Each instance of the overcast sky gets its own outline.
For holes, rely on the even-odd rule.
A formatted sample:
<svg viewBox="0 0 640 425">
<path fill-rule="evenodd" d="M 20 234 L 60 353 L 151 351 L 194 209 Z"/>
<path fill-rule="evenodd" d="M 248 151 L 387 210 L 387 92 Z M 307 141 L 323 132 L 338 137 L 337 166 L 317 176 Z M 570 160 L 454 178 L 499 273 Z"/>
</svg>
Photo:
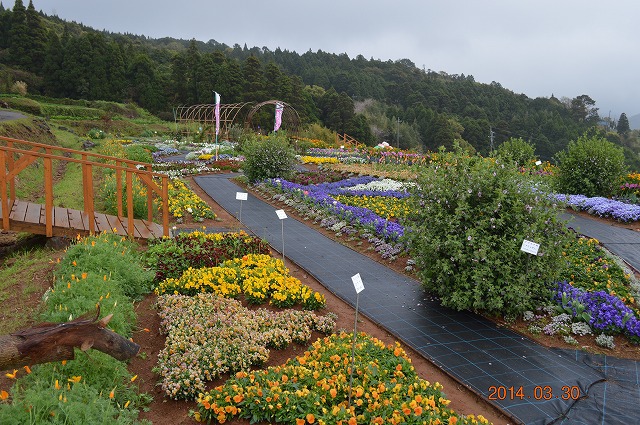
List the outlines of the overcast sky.
<svg viewBox="0 0 640 425">
<path fill-rule="evenodd" d="M 295 51 L 301 54 L 309 50 L 347 54 L 351 59 L 361 53 L 367 59 L 395 60 L 407 58 L 419 67 L 454 74 L 473 75 L 476 81 L 484 83 L 497 82 L 507 89 L 533 97 L 576 97 L 585 93 L 595 101 L 601 115 L 617 119 L 623 111 L 630 117 L 640 112 L 640 0 L 595 1 L 591 0 L 331 0 L 221 0 L 33 0 L 36 9 L 66 20 L 79 22 L 96 29 L 145 35 L 152 38 L 169 37 L 207 41 L 212 39 L 230 46 L 237 44 Z M 13 7 L 14 0 L 1 0 L 6 8 Z"/>
</svg>

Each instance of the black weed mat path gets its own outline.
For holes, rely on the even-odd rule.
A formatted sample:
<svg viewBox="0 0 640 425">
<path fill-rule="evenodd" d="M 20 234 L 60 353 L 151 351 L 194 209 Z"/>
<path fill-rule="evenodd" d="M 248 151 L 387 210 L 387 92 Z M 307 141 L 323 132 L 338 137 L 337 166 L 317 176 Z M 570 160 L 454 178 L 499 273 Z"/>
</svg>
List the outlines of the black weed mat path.
<svg viewBox="0 0 640 425">
<path fill-rule="evenodd" d="M 284 255 L 312 275 L 329 290 L 352 305 L 356 305 L 356 294 L 351 277 L 357 273 L 361 275 L 365 288 L 358 299 L 360 312 L 380 325 L 480 396 L 494 404 L 517 423 L 532 425 L 557 423 L 568 424 L 621 424 L 640 423 L 640 405 L 638 395 L 638 365 L 632 361 L 606 358 L 585 358 L 578 352 L 547 349 L 532 341 L 474 314 L 454 311 L 440 306 L 437 300 L 424 293 L 418 282 L 394 271 L 330 239 L 295 219 L 278 219 L 274 207 L 250 195 L 242 205 L 242 224 L 255 235 L 265 239 L 276 249 L 282 251 L 284 230 Z M 238 218 L 240 210 L 240 201 L 236 200 L 236 193 L 244 190 L 228 180 L 229 174 L 195 177 L 195 182 L 225 210 Z M 604 360 L 609 363 L 608 369 L 601 366 Z"/>
<path fill-rule="evenodd" d="M 640 271 L 640 232 L 620 227 L 615 226 L 586 218 L 575 214 L 567 213 L 563 213 L 562 218 L 567 220 L 569 225 L 579 233 L 596 239 L 605 246 L 608 250 L 622 258 L 632 267 L 637 271 Z"/>
</svg>

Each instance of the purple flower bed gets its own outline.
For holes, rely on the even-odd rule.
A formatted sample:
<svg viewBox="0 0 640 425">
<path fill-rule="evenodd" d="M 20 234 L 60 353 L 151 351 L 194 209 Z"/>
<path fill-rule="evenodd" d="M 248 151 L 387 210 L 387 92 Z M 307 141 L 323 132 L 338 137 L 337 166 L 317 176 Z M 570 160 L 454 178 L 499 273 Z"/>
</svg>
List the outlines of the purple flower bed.
<svg viewBox="0 0 640 425">
<path fill-rule="evenodd" d="M 602 217 L 609 217 L 623 222 L 640 221 L 640 206 L 602 197 L 587 197 L 583 195 L 570 195 L 558 194 L 554 197 L 560 201 L 565 202 L 570 206 L 581 211 L 586 211 L 592 214 Z"/>
<path fill-rule="evenodd" d="M 313 203 L 326 209 L 332 214 L 352 224 L 359 224 L 373 229 L 377 235 L 395 241 L 404 234 L 404 227 L 397 223 L 389 221 L 379 216 L 368 209 L 360 207 L 349 206 L 336 201 L 333 195 L 344 193 L 348 187 L 360 184 L 366 184 L 378 179 L 368 176 L 363 176 L 343 180 L 338 182 L 304 186 L 281 179 L 268 179 L 266 183 L 279 188 L 283 191 L 289 193 L 305 194 Z"/>
<path fill-rule="evenodd" d="M 609 334 L 618 333 L 622 333 L 633 339 L 638 340 L 640 337 L 640 321 L 633 310 L 622 302 L 618 297 L 609 294 L 603 291 L 588 292 L 578 288 L 574 287 L 565 281 L 557 283 L 557 287 L 552 299 L 567 311 L 571 310 L 574 317 L 579 315 L 583 311 L 590 316 L 589 324 L 593 328 Z"/>
</svg>

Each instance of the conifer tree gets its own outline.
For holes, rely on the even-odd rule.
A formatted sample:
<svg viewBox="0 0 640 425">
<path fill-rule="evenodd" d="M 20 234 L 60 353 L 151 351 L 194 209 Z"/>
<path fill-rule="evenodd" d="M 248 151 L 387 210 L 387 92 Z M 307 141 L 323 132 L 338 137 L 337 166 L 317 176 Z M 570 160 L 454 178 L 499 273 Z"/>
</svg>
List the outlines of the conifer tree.
<svg viewBox="0 0 640 425">
<path fill-rule="evenodd" d="M 9 62 L 25 69 L 30 63 L 28 48 L 29 48 L 28 35 L 28 30 L 26 16 L 26 10 L 23 4 L 22 0 L 16 0 L 11 15 L 11 26 L 9 30 L 8 47 L 9 45 Z"/>
<path fill-rule="evenodd" d="M 34 7 L 32 0 L 30 0 L 26 13 L 26 38 L 28 57 L 28 61 L 27 68 L 31 71 L 38 74 L 40 73 L 45 60 L 47 37 L 47 33 L 40 16 Z"/>
<path fill-rule="evenodd" d="M 625 113 L 621 113 L 621 114 L 617 124 L 616 127 L 617 133 L 625 137 L 629 132 L 630 130 L 630 126 L 629 121 Z"/>
</svg>

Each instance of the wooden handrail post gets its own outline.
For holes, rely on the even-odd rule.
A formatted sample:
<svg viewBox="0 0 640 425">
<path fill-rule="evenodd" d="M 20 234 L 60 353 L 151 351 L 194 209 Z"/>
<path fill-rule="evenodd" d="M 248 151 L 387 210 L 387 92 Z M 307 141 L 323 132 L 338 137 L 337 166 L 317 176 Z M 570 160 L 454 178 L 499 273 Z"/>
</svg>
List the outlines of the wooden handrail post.
<svg viewBox="0 0 640 425">
<path fill-rule="evenodd" d="M 116 187 L 116 191 L 117 213 L 118 217 L 123 217 L 123 210 L 122 187 L 122 171 L 119 169 L 115 170 Z M 116 161 L 116 165 L 118 166 L 122 165 L 121 161 Z"/>
<path fill-rule="evenodd" d="M 89 231 L 90 235 L 95 233 L 95 216 L 94 205 L 93 190 L 92 167 L 91 163 L 83 164 L 83 196 L 85 213 L 87 214 Z"/>
<path fill-rule="evenodd" d="M 45 188 L 45 215 L 46 237 L 53 237 L 53 175 L 52 158 L 44 158 L 44 170 L 45 176 L 44 180 Z"/>
<path fill-rule="evenodd" d="M 0 150 L 0 193 L 2 213 L 2 221 L 4 230 L 10 230 L 10 217 L 9 204 L 7 196 L 7 187 L 6 176 L 7 172 L 6 167 L 6 162 L 5 151 Z M 10 151 L 9 153 L 11 156 L 12 154 Z"/>
<path fill-rule="evenodd" d="M 162 177 L 162 191 L 163 213 L 163 236 L 169 236 L 169 219 L 168 196 L 168 185 L 169 179 L 166 175 Z"/>
<path fill-rule="evenodd" d="M 132 171 L 126 170 L 126 185 L 127 207 L 127 219 L 128 226 L 127 233 L 129 237 L 133 237 L 135 228 L 134 227 L 134 219 L 133 196 L 133 187 Z"/>
<path fill-rule="evenodd" d="M 15 178 L 11 178 L 9 181 L 9 195 L 11 200 L 15 200 Z M 13 152 L 8 152 L 8 157 L 6 158 L 9 172 L 13 171 L 14 167 L 14 156 Z M 6 143 L 8 147 L 13 147 L 13 142 L 10 141 Z"/>
<path fill-rule="evenodd" d="M 147 217 L 148 221 L 152 222 L 153 220 L 153 191 L 151 187 L 147 187 L 147 207 L 148 213 Z M 145 168 L 147 172 L 152 172 L 152 164 L 148 164 Z"/>
<path fill-rule="evenodd" d="M 87 178 L 85 166 L 83 163 L 82 168 L 82 179 L 83 193 L 84 195 L 84 191 L 87 186 Z M 87 155 L 88 154 L 84 153 L 80 156 L 83 161 L 87 161 Z M 85 211 L 86 213 L 86 209 L 85 207 Z"/>
</svg>

